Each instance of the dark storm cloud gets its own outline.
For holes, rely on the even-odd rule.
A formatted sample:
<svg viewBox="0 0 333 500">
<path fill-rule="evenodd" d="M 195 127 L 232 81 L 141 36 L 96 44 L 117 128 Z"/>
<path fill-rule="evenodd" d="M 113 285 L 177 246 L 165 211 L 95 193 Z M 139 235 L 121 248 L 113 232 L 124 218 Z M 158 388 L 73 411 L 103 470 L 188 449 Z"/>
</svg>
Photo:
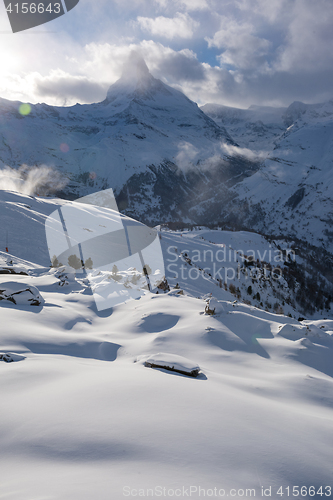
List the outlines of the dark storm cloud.
<svg viewBox="0 0 333 500">
<path fill-rule="evenodd" d="M 175 52 L 166 56 L 165 58 L 160 61 L 159 67 L 159 71 L 160 75 L 168 79 L 170 78 L 176 82 L 189 80 L 192 81 L 199 81 L 205 79 L 205 72 L 203 67 L 198 60 L 188 54 L 179 53 Z"/>
<path fill-rule="evenodd" d="M 62 99 L 66 102 L 69 98 L 71 101 L 76 100 L 78 102 L 96 102 L 104 99 L 107 91 L 107 86 L 84 77 L 77 77 L 66 74 L 64 75 L 55 74 L 44 78 L 38 76 L 35 81 L 35 93 L 45 98 L 50 97 L 57 98 L 60 103 Z"/>
</svg>

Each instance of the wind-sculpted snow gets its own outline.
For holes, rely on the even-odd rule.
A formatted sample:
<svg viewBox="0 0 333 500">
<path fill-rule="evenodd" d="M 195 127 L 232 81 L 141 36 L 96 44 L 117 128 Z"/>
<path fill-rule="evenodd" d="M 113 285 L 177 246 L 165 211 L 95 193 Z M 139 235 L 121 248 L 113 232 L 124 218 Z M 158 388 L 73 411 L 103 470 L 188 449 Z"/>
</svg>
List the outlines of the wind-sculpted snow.
<svg viewBox="0 0 333 500">
<path fill-rule="evenodd" d="M 126 489 L 155 488 L 155 481 L 169 490 L 183 487 L 254 489 L 259 497 L 262 485 L 285 488 L 296 482 L 306 487 L 331 485 L 332 431 L 332 374 L 328 361 L 333 352 L 331 321 L 319 320 L 315 326 L 325 329 L 327 341 L 306 333 L 303 322 L 301 341 L 287 339 L 278 333 L 289 326 L 298 328 L 299 321 L 223 300 L 224 312 L 218 316 L 204 315 L 205 301 L 191 296 L 153 295 L 117 307 L 106 317 L 97 315 L 92 308 L 92 297 L 68 284 L 67 289 L 58 286 L 52 275 L 30 278 L 37 280 L 47 303 L 37 317 L 26 311 L 15 312 L 7 307 L 1 314 L 8 328 L 0 332 L 0 351 L 21 357 L 21 363 L 0 363 L 1 379 L 0 397 L 6 403 L 0 416 L 1 428 L 7 430 L 2 438 L 1 469 L 6 476 L 2 492 L 9 495 L 18 489 L 25 496 L 47 496 L 49 491 L 57 498 L 87 499 L 97 495 L 101 500 L 121 497 Z M 143 365 L 146 359 L 155 365 L 162 361 L 177 369 L 200 366 L 202 374 L 195 378 L 160 368 L 148 369 Z M 149 328 L 158 315 L 165 320 L 166 330 Z M 170 322 L 170 311 L 178 318 L 178 322 Z M 193 489 L 192 498 L 199 499 L 198 493 Z M 69 330 L 65 328 L 71 320 L 73 327 Z M 308 321 L 309 332 L 314 324 Z"/>
<path fill-rule="evenodd" d="M 87 277 L 36 263 L 49 250 L 39 231 L 33 232 L 57 207 L 76 206 L 85 214 L 97 207 L 55 199 L 43 199 L 1 192 L 3 216 L 19 233 L 22 240 L 9 237 L 9 252 L 0 251 L 0 266 L 25 271 L 25 275 L 11 275 L 11 281 L 37 288 L 45 301 L 42 307 L 3 305 L 1 300 L 0 359 L 0 398 L 3 403 L 0 415 L 1 441 L 0 467 L 3 475 L 2 495 L 9 498 L 68 498 L 72 500 L 121 498 L 129 493 L 159 498 L 159 487 L 174 496 L 183 491 L 196 500 L 202 499 L 202 491 L 239 492 L 251 489 L 260 498 L 263 485 L 275 492 L 297 484 L 318 491 L 331 485 L 332 442 L 332 389 L 333 321 L 329 312 L 317 313 L 316 319 L 298 320 L 298 312 L 288 305 L 283 306 L 293 317 L 264 310 L 253 295 L 259 292 L 264 303 L 276 300 L 273 281 L 253 283 L 251 276 L 237 278 L 237 268 L 244 255 L 261 258 L 273 264 L 279 249 L 276 243 L 254 233 L 200 229 L 180 232 L 160 231 L 171 292 L 150 294 L 104 311 L 97 310 Z M 233 268 L 236 276 L 221 287 L 218 274 Z M 275 288 L 287 299 L 290 292 L 283 278 Z M 174 371 L 200 368 L 201 373 L 196 377 Z M 144 362 L 150 359 L 156 367 L 160 362 L 172 370 L 162 368 L 148 369 Z M 215 308 L 216 314 L 207 313 L 207 305 Z M 25 258 L 34 252 L 34 264 Z M 8 276 L 0 274 L 0 282 L 7 282 Z M 236 286 L 242 296 L 237 300 Z M 246 292 L 251 283 L 251 295 Z"/>
</svg>

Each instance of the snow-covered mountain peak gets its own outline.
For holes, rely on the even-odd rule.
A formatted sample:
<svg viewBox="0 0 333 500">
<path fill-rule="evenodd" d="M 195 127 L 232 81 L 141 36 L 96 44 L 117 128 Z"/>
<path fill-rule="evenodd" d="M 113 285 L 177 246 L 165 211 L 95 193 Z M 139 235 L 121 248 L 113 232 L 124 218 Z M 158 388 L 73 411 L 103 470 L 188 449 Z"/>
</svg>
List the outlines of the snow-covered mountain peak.
<svg viewBox="0 0 333 500">
<path fill-rule="evenodd" d="M 328 120 L 331 121 L 333 113 L 333 100 L 327 102 L 314 104 L 306 104 L 302 102 L 296 101 L 291 104 L 287 109 L 283 117 L 286 125 L 289 126 L 295 123 L 299 120 L 303 122 L 311 123 L 316 123 L 326 121 Z"/>
<path fill-rule="evenodd" d="M 129 57 L 125 63 L 123 68 L 122 77 L 120 77 L 124 80 L 133 80 L 133 78 L 137 80 L 141 80 L 145 79 L 150 76 L 149 70 L 147 65 L 143 57 L 136 51 L 132 51 Z"/>
<path fill-rule="evenodd" d="M 294 101 L 287 109 L 283 117 L 285 122 L 286 126 L 289 127 L 299 119 L 302 115 L 306 113 L 308 107 L 309 106 L 304 103 L 299 101 Z"/>
<path fill-rule="evenodd" d="M 117 106 L 119 101 L 125 98 L 130 101 L 135 100 L 154 100 L 156 95 L 159 94 L 163 96 L 172 96 L 174 92 L 167 86 L 157 79 L 152 76 L 144 59 L 138 52 L 132 50 L 132 52 L 124 65 L 121 78 L 110 87 L 107 93 L 106 103 L 111 103 Z"/>
</svg>

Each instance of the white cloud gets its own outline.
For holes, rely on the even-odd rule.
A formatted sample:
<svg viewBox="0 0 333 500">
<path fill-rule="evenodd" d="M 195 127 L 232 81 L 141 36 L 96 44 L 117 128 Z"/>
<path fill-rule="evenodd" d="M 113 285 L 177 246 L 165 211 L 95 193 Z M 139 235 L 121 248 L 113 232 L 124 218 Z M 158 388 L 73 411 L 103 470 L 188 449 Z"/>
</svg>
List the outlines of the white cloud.
<svg viewBox="0 0 333 500">
<path fill-rule="evenodd" d="M 157 4 L 162 8 L 166 9 L 172 7 L 176 8 L 178 10 L 194 11 L 199 10 L 204 10 L 210 8 L 206 0 L 154 0 L 156 4 Z"/>
<path fill-rule="evenodd" d="M 263 160 L 267 158 L 270 152 L 268 151 L 253 151 L 247 148 L 243 148 L 224 143 L 225 144 L 221 144 L 221 148 L 223 152 L 229 156 L 242 156 L 252 161 Z"/>
<path fill-rule="evenodd" d="M 200 10 L 204 10 L 209 8 L 209 6 L 206 0 L 180 0 L 180 4 L 186 8 L 186 10 L 191 11 Z"/>
<path fill-rule="evenodd" d="M 260 69 L 269 71 L 273 74 L 280 72 L 287 72 L 291 74 L 299 74 L 303 72 L 326 71 L 333 63 L 333 2 L 325 0 L 272 0 L 235 0 L 238 10 L 236 16 L 223 16 L 221 23 L 221 29 L 211 38 L 207 39 L 210 45 L 225 50 L 221 55 L 221 62 L 234 65 L 238 68 L 245 69 L 253 68 L 256 73 L 258 68 L 257 56 L 265 61 Z"/>
<path fill-rule="evenodd" d="M 72 105 L 78 102 L 83 103 L 96 102 L 104 99 L 108 85 L 102 83 L 85 76 L 76 76 L 58 69 L 59 70 L 52 70 L 45 76 L 37 72 L 30 73 L 23 76 L 17 75 L 13 75 L 7 80 L 8 88 L 3 90 L 11 91 L 12 99 L 26 102 L 36 103 L 39 102 L 46 102 L 51 105 Z"/>
<path fill-rule="evenodd" d="M 248 23 L 241 23 L 221 15 L 221 29 L 214 34 L 213 38 L 206 38 L 209 47 L 216 47 L 224 50 L 219 57 L 221 64 L 226 64 L 234 66 L 238 68 L 245 69 L 251 68 L 259 63 L 261 58 L 267 54 L 271 44 L 267 39 L 261 38 L 254 34 L 255 31 L 254 26 Z"/>
<path fill-rule="evenodd" d="M 333 32 L 332 28 L 333 18 L 333 3 L 322 0 L 317 0 L 315 3 L 308 0 L 296 0 L 293 9 L 293 15 L 288 28 L 288 32 L 284 42 L 279 49 L 277 61 L 275 67 L 276 71 L 287 71 L 293 73 L 300 71 L 313 72 L 315 71 L 326 70 L 328 66 L 333 64 Z"/>
<path fill-rule="evenodd" d="M 238 7 L 244 14 L 248 18 L 255 21 L 256 20 L 260 22 L 259 20 L 264 19 L 271 24 L 279 23 L 282 19 L 284 21 L 291 18 L 291 13 L 293 6 L 294 0 L 235 0 L 235 3 Z"/>
<path fill-rule="evenodd" d="M 195 148 L 193 144 L 183 141 L 185 142 L 180 143 L 178 147 L 179 151 L 175 159 L 176 163 L 181 169 L 185 171 L 188 169 L 193 168 L 194 163 L 198 156 L 200 152 L 199 150 Z"/>
<path fill-rule="evenodd" d="M 268 157 L 270 151 L 253 151 L 247 148 L 243 148 L 224 143 L 220 143 L 216 150 L 214 155 L 207 158 L 200 162 L 198 166 L 202 171 L 206 169 L 211 170 L 221 165 L 221 162 L 225 156 L 231 157 L 238 156 L 242 156 L 251 161 L 262 161 Z M 198 149 L 192 144 L 185 141 L 178 144 L 178 153 L 175 158 L 175 161 L 179 168 L 184 172 L 195 169 L 198 159 L 205 157 L 205 152 Z"/>
<path fill-rule="evenodd" d="M 0 170 L 0 189 L 4 190 L 8 190 L 30 195 L 35 195 L 37 192 L 44 195 L 55 192 L 65 187 L 68 181 L 63 174 L 50 167 L 44 165 L 31 167 L 24 165 L 18 169 L 14 169 L 9 167 L 5 167 Z"/>
<path fill-rule="evenodd" d="M 174 18 L 169 18 L 162 16 L 154 18 L 142 17 L 138 17 L 137 21 L 142 30 L 147 31 L 153 35 L 165 37 L 169 39 L 178 38 L 192 38 L 195 30 L 199 25 L 199 23 L 191 18 L 187 13 L 181 13 L 177 12 Z"/>
</svg>

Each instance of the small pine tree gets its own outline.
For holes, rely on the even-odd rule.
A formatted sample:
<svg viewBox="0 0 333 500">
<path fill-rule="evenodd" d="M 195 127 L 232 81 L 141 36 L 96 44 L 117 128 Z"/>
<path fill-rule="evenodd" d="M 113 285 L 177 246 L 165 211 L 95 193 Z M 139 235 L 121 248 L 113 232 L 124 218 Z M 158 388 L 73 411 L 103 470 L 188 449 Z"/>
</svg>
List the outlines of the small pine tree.
<svg viewBox="0 0 333 500">
<path fill-rule="evenodd" d="M 252 287 L 250 284 L 247 289 L 247 293 L 250 295 L 252 295 Z"/>
</svg>

